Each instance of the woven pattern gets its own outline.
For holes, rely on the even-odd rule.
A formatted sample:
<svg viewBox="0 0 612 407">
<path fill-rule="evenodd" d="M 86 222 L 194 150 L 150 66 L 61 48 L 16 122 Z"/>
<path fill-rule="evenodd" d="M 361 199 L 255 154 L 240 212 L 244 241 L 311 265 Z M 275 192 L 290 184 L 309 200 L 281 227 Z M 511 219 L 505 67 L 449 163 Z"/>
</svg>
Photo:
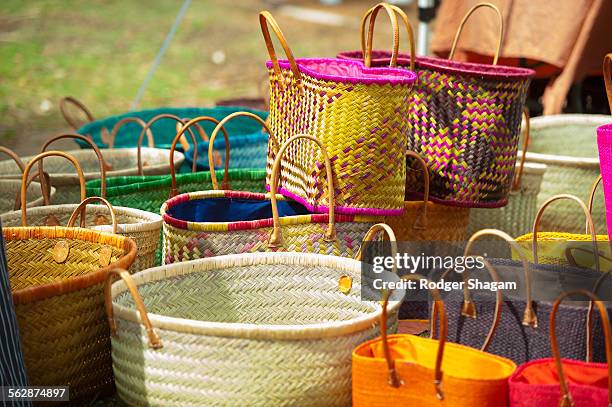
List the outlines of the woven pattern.
<svg viewBox="0 0 612 407">
<path fill-rule="evenodd" d="M 460 206 L 479 207 L 500 207 L 506 204 L 514 173 L 522 113 L 533 71 L 527 69 L 459 62 L 432 57 L 416 57 L 415 63 L 418 79 L 409 100 L 409 123 L 408 150 L 418 152 L 428 164 L 431 176 L 431 190 L 432 200 Z M 372 51 L 372 66 L 389 66 L 391 53 L 384 51 Z M 415 179 L 408 179 L 409 195 L 422 196 L 422 183 Z M 363 60 L 363 52 L 343 52 L 338 57 Z M 398 66 L 410 67 L 410 56 L 399 53 Z"/>
<path fill-rule="evenodd" d="M 12 211 L 15 209 L 16 197 L 20 194 L 21 188 L 21 180 L 0 180 L 0 214 Z M 27 207 L 36 207 L 44 204 L 40 183 L 34 182 L 28 185 L 26 192 L 27 202 Z M 52 200 L 55 193 L 55 188 L 52 187 L 50 194 Z"/>
<path fill-rule="evenodd" d="M 134 303 L 122 282 L 113 284 L 113 305 L 118 334 L 112 337 L 113 365 L 119 397 L 133 406 L 184 406 L 188 405 L 245 406 L 295 405 L 304 406 L 346 406 L 351 404 L 351 352 L 356 345 L 378 335 L 376 320 L 381 311 L 379 303 L 360 300 L 360 263 L 353 260 L 301 254 L 270 253 L 247 256 L 232 256 L 221 260 L 172 265 L 150 270 L 133 277 L 147 308 L 151 321 L 163 344 L 161 349 L 153 350 L 148 348 L 146 332 L 138 323 Z M 354 277 L 353 290 L 347 295 L 339 293 L 337 286 L 338 277 L 343 274 Z M 391 306 L 391 325 L 396 326 L 397 303 Z M 157 323 L 163 319 L 174 321 L 172 327 Z"/>
<path fill-rule="evenodd" d="M 603 125 L 597 128 L 597 140 L 601 172 L 605 201 L 606 205 L 605 209 L 608 229 L 612 231 L 612 125 Z"/>
<path fill-rule="evenodd" d="M 507 206 L 499 208 L 476 208 L 471 211 L 467 235 L 470 236 L 482 229 L 490 228 L 502 230 L 511 236 L 516 237 L 525 234 L 532 230 L 533 224 L 538 208 L 537 203 L 537 199 L 546 167 L 540 164 L 525 164 L 523 171 L 520 189 L 514 190 L 509 193 Z"/>
<path fill-rule="evenodd" d="M 108 326 L 104 313 L 102 283 L 107 270 L 100 267 L 100 250 L 104 247 L 111 247 L 111 264 L 107 267 L 129 267 L 135 258 L 136 250 L 134 242 L 123 237 L 85 229 L 73 228 L 28 227 L 24 228 L 5 228 L 3 232 L 5 238 L 9 273 L 21 336 L 21 341 L 30 385 L 41 386 L 70 386 L 71 401 L 77 405 L 112 385 L 112 378 Z M 60 264 L 53 259 L 52 250 L 59 241 L 69 242 L 69 252 L 66 261 Z"/>
<path fill-rule="evenodd" d="M 49 157 L 44 159 L 44 170 L 49 174 L 52 184 L 57 190 L 52 203 L 57 204 L 71 204 L 80 202 L 79 180 L 72 164 L 61 157 Z M 112 149 L 101 151 L 106 162 L 111 166 L 112 170 L 106 171 L 106 177 L 112 177 L 138 174 L 136 149 Z M 145 175 L 152 175 L 169 173 L 169 151 L 152 148 L 142 148 L 142 157 Z M 86 180 L 96 179 L 100 178 L 98 158 L 93 150 L 78 150 L 68 152 L 77 159 L 83 170 Z M 0 161 L 0 178 L 21 179 L 21 173 L 12 160 Z M 174 165 L 177 169 L 183 164 L 184 156 L 180 153 L 175 153 Z M 33 157 L 22 157 L 24 163 L 28 163 Z"/>
<path fill-rule="evenodd" d="M 137 257 L 130 268 L 130 272 L 137 272 L 155 266 L 156 253 L 159 248 L 162 220 L 159 215 L 130 208 L 115 206 L 114 208 L 118 221 L 117 234 L 128 237 L 134 240 L 138 249 Z M 40 207 L 28 210 L 28 224 L 32 226 L 45 226 L 49 216 L 54 216 L 61 225 L 66 225 L 71 215 L 78 206 L 77 204 L 66 204 Z M 87 205 L 86 227 L 91 229 L 111 233 L 112 229 L 108 207 L 101 205 Z M 0 219 L 3 226 L 21 226 L 21 211 L 13 211 L 1 215 Z M 107 219 L 108 225 L 96 226 L 96 219 L 101 216 Z"/>
<path fill-rule="evenodd" d="M 256 114 L 265 120 L 268 114 L 264 111 L 247 109 L 240 107 L 197 108 L 193 107 L 182 108 L 170 107 L 161 107 L 161 108 L 142 110 L 109 117 L 91 122 L 80 128 L 77 133 L 91 137 L 97 147 L 104 148 L 108 146 L 108 141 L 104 135 L 110 134 L 116 123 L 128 117 L 134 117 L 142 119 L 145 123 L 161 114 L 170 114 L 183 118 L 194 118 L 202 116 L 208 116 L 220 120 L 232 113 L 239 111 L 247 111 Z M 161 120 L 151 125 L 151 131 L 155 136 L 156 147 L 165 149 L 169 149 L 176 134 L 176 127 L 174 122 L 166 120 Z M 128 123 L 119 130 L 114 144 L 116 148 L 136 147 L 142 127 L 134 123 Z M 254 121 L 239 119 L 231 122 L 225 127 L 229 134 L 238 135 L 255 133 L 260 131 L 260 126 Z M 209 136 L 214 128 L 214 124 L 204 122 L 200 124 Z M 76 140 L 80 147 L 88 149 L 92 147 L 80 140 Z"/>
<path fill-rule="evenodd" d="M 597 126 L 610 123 L 610 116 L 574 114 L 570 115 L 557 115 L 537 117 L 531 120 L 532 141 L 527 156 L 527 162 L 546 164 L 547 168 L 538 197 L 538 208 L 550 197 L 559 194 L 573 194 L 587 203 L 591 185 L 600 174 L 599 159 L 594 141 Z M 570 202 L 559 202 L 547 210 L 547 214 L 542 218 L 542 231 L 563 231 L 581 234 L 584 230 L 584 215 Z M 592 213 L 596 231 L 600 234 L 607 234 L 604 199 L 602 191 L 598 191 L 595 196 Z"/>
<path fill-rule="evenodd" d="M 203 200 L 223 197 L 251 200 L 255 203 L 269 200 L 268 195 L 226 191 L 202 191 L 180 195 L 164 203 L 161 210 L 163 221 L 163 260 L 164 264 L 222 255 L 266 251 L 294 251 L 308 253 L 316 253 L 347 257 L 353 257 L 357 252 L 366 233 L 381 217 L 336 215 L 336 238 L 331 243 L 325 240 L 329 219 L 328 215 L 298 215 L 279 218 L 282 226 L 283 246 L 274 250 L 267 246 L 273 229 L 271 218 L 252 221 L 222 222 L 189 222 L 170 216 L 167 212 L 175 205 L 186 200 Z"/>
<path fill-rule="evenodd" d="M 286 61 L 280 61 L 282 77 L 278 78 L 268 61 L 270 79 L 270 127 L 281 146 L 293 135 L 308 133 L 322 142 L 332 163 L 337 213 L 372 215 L 398 215 L 402 213 L 404 200 L 406 135 L 408 130 L 408 100 L 414 78 L 413 74 L 406 71 L 383 68 L 369 70 L 356 62 L 333 59 L 296 59 L 302 76 L 299 82 L 293 76 Z M 328 200 L 322 155 L 313 143 L 302 142 L 290 146 L 281 166 L 279 193 L 303 203 L 311 211 L 325 213 Z M 269 186 L 275 147 L 269 144 L 267 182 Z M 394 75 L 395 81 L 384 82 L 384 75 Z M 363 72 L 359 75 L 352 72 L 358 65 Z M 327 71 L 334 71 L 334 75 L 318 75 Z M 358 77 L 368 75 L 381 80 Z M 281 87 L 280 80 L 286 85 Z"/>
<path fill-rule="evenodd" d="M 266 165 L 266 156 L 269 136 L 260 130 L 256 132 L 247 134 L 230 134 L 231 152 L 231 167 L 237 169 L 245 168 L 254 169 L 265 169 Z M 198 145 L 198 155 L 197 170 L 204 171 L 209 169 L 209 164 L 207 156 L 209 147 L 209 142 L 200 142 Z M 216 138 L 214 145 L 214 149 L 220 152 L 225 150 L 226 146 L 224 138 Z M 185 161 L 191 169 L 193 161 L 193 148 L 185 153 Z M 220 154 L 220 161 L 215 168 L 222 168 L 225 164 L 225 154 Z M 228 124 L 233 122 L 229 120 Z"/>
</svg>

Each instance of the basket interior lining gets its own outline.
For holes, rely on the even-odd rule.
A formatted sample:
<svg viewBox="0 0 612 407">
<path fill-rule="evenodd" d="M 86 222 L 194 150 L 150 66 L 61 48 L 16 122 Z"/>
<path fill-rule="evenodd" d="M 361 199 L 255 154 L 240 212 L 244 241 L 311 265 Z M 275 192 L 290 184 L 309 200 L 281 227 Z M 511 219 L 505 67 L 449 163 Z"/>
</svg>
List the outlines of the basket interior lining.
<svg viewBox="0 0 612 407">
<path fill-rule="evenodd" d="M 171 317 L 201 321 L 228 323 L 245 323 L 265 325 L 277 325 L 310 324 L 349 320 L 378 311 L 378 307 L 376 303 L 361 301 L 359 289 L 355 289 L 348 295 L 341 294 L 338 290 L 338 279 L 342 273 L 338 270 L 323 266 L 285 265 L 252 265 L 227 269 L 203 271 L 142 284 L 138 288 L 148 312 Z M 129 291 L 121 292 L 113 301 L 134 310 L 134 303 Z"/>
</svg>

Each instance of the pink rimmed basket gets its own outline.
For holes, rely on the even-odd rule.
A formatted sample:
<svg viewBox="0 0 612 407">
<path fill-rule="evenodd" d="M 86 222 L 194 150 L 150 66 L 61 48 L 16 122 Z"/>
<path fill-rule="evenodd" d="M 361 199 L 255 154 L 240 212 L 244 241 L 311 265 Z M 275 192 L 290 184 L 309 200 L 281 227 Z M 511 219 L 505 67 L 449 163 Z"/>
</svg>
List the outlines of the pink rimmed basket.
<svg viewBox="0 0 612 407">
<path fill-rule="evenodd" d="M 362 50 L 339 53 L 338 58 L 364 61 L 365 66 L 395 66 L 416 71 L 418 78 L 407 103 L 409 127 L 407 148 L 420 154 L 426 161 L 430 169 L 431 183 L 430 200 L 449 205 L 480 208 L 501 207 L 507 204 L 514 175 L 522 114 L 530 81 L 535 72 L 529 69 L 496 65 L 503 37 L 502 19 L 498 9 L 489 4 L 477 4 L 465 17 L 455 37 L 451 58 L 460 33 L 468 17 L 478 8 L 483 6 L 492 7 L 500 17 L 500 37 L 497 51 L 492 65 L 461 62 L 433 57 L 415 56 L 412 32 L 407 16 L 398 7 L 385 4 L 379 4 L 366 12 L 362 21 Z M 392 20 L 394 35 L 393 51 L 372 51 L 372 37 L 376 16 L 381 8 L 386 10 Z M 395 20 L 396 13 L 404 19 L 411 42 L 411 55 L 397 52 L 399 33 Z M 410 187 L 407 191 L 408 197 L 421 198 L 424 192 L 422 182 L 408 178 L 407 183 Z M 369 18 L 370 24 L 366 45 L 365 27 Z M 415 173 L 409 171 L 408 176 Z"/>
<path fill-rule="evenodd" d="M 608 231 L 612 231 L 612 123 L 597 127 L 597 140 L 599 155 L 600 167 L 603 184 L 606 207 L 606 218 Z M 603 71 L 607 94 L 611 112 L 612 112 L 612 53 L 607 55 L 604 60 L 604 67 Z"/>
<path fill-rule="evenodd" d="M 305 58 L 295 59 L 280 29 L 269 12 L 260 12 L 260 24 L 271 60 L 267 62 L 270 78 L 270 109 L 269 124 L 281 145 L 296 134 L 310 134 L 322 143 L 330 157 L 336 194 L 335 203 L 337 213 L 349 215 L 400 215 L 403 211 L 405 184 L 405 158 L 408 123 L 407 118 L 410 94 L 416 75 L 404 69 L 380 68 L 365 68 L 360 62 L 329 58 Z M 307 142 L 291 146 L 281 169 L 280 193 L 301 203 L 312 212 L 323 213 L 328 211 L 326 205 L 329 199 L 323 176 L 322 154 Z M 282 45 L 288 59 L 279 61 L 274 50 L 268 26 L 272 28 Z M 273 147 L 268 144 L 267 182 L 270 186 L 271 166 L 275 157 Z"/>
<path fill-rule="evenodd" d="M 273 167 L 272 194 L 220 190 L 206 191 L 181 194 L 165 202 L 161 209 L 163 220 L 163 260 L 165 264 L 202 258 L 230 254 L 267 251 L 287 251 L 326 254 L 347 257 L 356 255 L 367 230 L 383 218 L 358 215 L 336 215 L 332 204 L 327 214 L 312 214 L 304 206 L 276 194 L 281 159 L 292 143 L 302 140 L 311 140 L 321 148 L 323 143 L 310 136 L 299 135 L 293 137 L 282 146 Z M 333 181 L 328 177 L 328 195 L 334 203 Z M 323 158 L 330 175 L 331 163 L 324 151 Z"/>
</svg>

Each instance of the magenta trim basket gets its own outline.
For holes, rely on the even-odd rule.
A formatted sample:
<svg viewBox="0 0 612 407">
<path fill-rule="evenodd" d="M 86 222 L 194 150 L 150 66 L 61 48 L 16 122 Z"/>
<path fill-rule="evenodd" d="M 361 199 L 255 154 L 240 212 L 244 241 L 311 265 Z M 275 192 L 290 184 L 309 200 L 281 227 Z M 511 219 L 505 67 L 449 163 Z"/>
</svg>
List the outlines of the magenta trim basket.
<svg viewBox="0 0 612 407">
<path fill-rule="evenodd" d="M 597 127 L 597 140 L 599 155 L 600 168 L 603 185 L 606 208 L 606 219 L 608 231 L 612 231 L 612 124 L 608 124 Z"/>
</svg>

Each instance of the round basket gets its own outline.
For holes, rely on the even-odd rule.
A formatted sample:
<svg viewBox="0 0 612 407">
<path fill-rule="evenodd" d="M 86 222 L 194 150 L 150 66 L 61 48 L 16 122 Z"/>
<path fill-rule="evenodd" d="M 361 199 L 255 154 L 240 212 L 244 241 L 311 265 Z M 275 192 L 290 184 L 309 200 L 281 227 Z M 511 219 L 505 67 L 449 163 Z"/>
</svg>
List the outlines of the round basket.
<svg viewBox="0 0 612 407">
<path fill-rule="evenodd" d="M 81 221 L 81 226 L 90 225 L 90 229 L 114 233 L 131 238 L 135 241 L 139 254 L 130 268 L 130 272 L 135 272 L 151 267 L 155 265 L 155 254 L 158 248 L 162 224 L 161 216 L 157 214 L 135 209 L 122 207 L 113 207 L 101 197 L 85 198 L 84 180 L 81 178 L 82 187 L 81 192 L 82 202 L 78 204 L 68 204 L 41 206 L 27 210 L 23 205 L 20 211 L 11 211 L 0 215 L 2 225 L 11 227 L 24 226 L 53 226 L 66 225 L 70 226 L 74 223 L 76 215 L 83 212 L 82 208 L 86 209 L 86 215 L 85 222 Z M 33 164 L 44 156 L 40 155 L 33 159 L 26 169 L 26 176 Z M 61 153 L 64 158 L 71 159 L 72 163 L 77 163 L 76 159 L 65 153 Z M 85 208 L 88 203 L 98 200 L 106 205 L 89 205 Z M 81 175 L 82 171 L 77 164 L 77 174 Z M 111 220 L 107 219 L 110 210 Z"/>
<path fill-rule="evenodd" d="M 529 151 L 526 159 L 528 163 L 546 164 L 547 168 L 536 203 L 540 207 L 549 197 L 560 194 L 572 194 L 587 202 L 590 186 L 600 173 L 596 136 L 596 127 L 610 122 L 610 116 L 570 114 L 538 117 L 531 119 L 531 139 Z M 542 221 L 542 230 L 563 231 L 580 234 L 584 228 L 584 221 L 581 214 L 569 203 L 562 203 L 554 206 Z M 593 207 L 593 217 L 597 233 L 607 234 L 604 199 L 602 194 L 597 195 Z"/>
<path fill-rule="evenodd" d="M 85 179 L 88 180 L 107 177 L 134 175 L 141 173 L 153 175 L 158 174 L 165 174 L 169 172 L 169 151 L 155 148 L 142 148 L 142 168 L 139 169 L 137 149 L 113 149 L 101 150 L 97 148 L 93 150 L 70 150 L 70 154 L 77 159 L 84 171 Z M 49 174 L 50 180 L 56 190 L 54 202 L 58 204 L 79 202 L 79 178 L 67 165 L 65 161 L 56 157 L 51 157 L 45 160 L 44 171 Z M 10 160 L 0 161 L 0 179 L 21 179 L 21 173 Z M 72 138 L 91 143 L 87 138 L 76 134 L 62 134 L 47 141 L 41 151 L 46 150 L 49 145 L 56 140 L 67 138 Z M 178 156 L 174 163 L 178 169 L 184 160 L 183 154 L 177 152 Z M 22 158 L 25 163 L 29 162 L 34 156 L 28 156 Z"/>
<path fill-rule="evenodd" d="M 127 118 L 138 118 L 146 123 L 156 116 L 163 114 L 169 114 L 183 118 L 191 118 L 206 116 L 219 120 L 234 112 L 247 110 L 265 120 L 268 116 L 267 112 L 241 107 L 231 107 L 221 106 L 212 108 L 178 107 L 166 107 L 137 111 L 108 117 L 103 119 L 95 120 L 92 114 L 82 103 L 71 97 L 62 99 L 62 112 L 68 124 L 78 133 L 90 137 L 98 147 L 103 148 L 108 146 L 112 129 L 120 121 Z M 149 128 L 156 135 L 157 147 L 164 149 L 169 149 L 176 132 L 175 124 L 165 121 L 160 121 Z M 121 129 L 114 143 L 114 147 L 136 147 L 138 138 L 142 130 L 142 126 L 135 122 Z M 259 125 L 245 120 L 238 120 L 227 127 L 227 131 L 232 134 L 239 135 L 256 133 L 260 132 Z M 89 122 L 83 125 L 77 121 L 69 111 L 68 104 L 73 105 L 86 115 Z M 210 134 L 214 128 L 214 124 L 203 125 L 204 130 Z M 87 143 L 76 141 L 83 148 L 91 148 Z"/>
<path fill-rule="evenodd" d="M 378 301 L 362 301 L 361 269 L 362 263 L 356 260 L 324 255 L 297 253 L 253 253 L 218 257 L 154 268 L 132 276 L 125 272 L 119 273 L 123 280 L 106 287 L 106 304 L 112 331 L 116 332 L 112 337 L 113 367 L 118 394 L 127 404 L 145 406 L 193 405 L 244 406 L 296 405 L 303 406 L 346 406 L 351 404 L 351 353 L 355 346 L 378 335 L 381 306 Z M 405 293 L 398 291 L 387 309 L 391 314 L 391 331 L 396 330 L 398 301 Z M 339 279 L 352 277 L 352 288 L 340 292 Z M 396 274 L 385 272 L 390 281 L 399 281 Z"/>
</svg>

